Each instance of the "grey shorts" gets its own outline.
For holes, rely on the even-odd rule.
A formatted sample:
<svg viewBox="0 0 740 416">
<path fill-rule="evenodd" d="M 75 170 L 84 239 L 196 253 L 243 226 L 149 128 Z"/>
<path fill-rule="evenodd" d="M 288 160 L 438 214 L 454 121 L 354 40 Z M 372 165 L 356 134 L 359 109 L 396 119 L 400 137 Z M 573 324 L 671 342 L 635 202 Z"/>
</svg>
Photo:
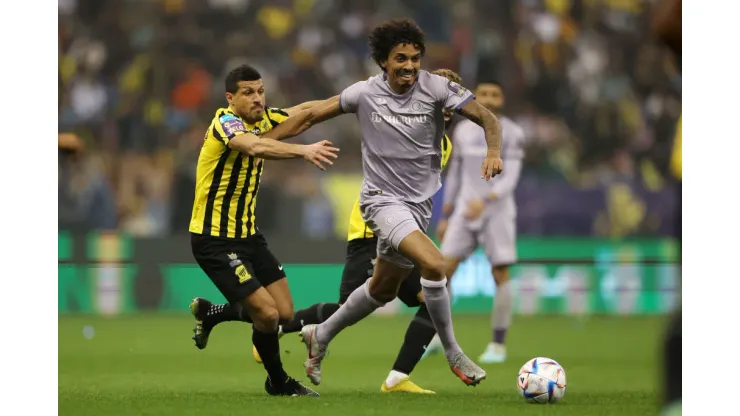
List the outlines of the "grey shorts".
<svg viewBox="0 0 740 416">
<path fill-rule="evenodd" d="M 462 215 L 453 215 L 450 219 L 441 246 L 441 251 L 445 257 L 463 260 L 470 256 L 478 246 L 482 247 L 485 254 L 492 266 L 511 265 L 517 263 L 516 236 L 516 214 L 500 212 L 489 216 L 477 227 L 472 227 Z"/>
<path fill-rule="evenodd" d="M 382 197 L 371 198 L 367 197 L 362 201 L 360 207 L 364 220 L 378 238 L 377 253 L 379 257 L 400 267 L 409 269 L 415 267 L 412 262 L 397 251 L 402 240 L 416 230 L 426 232 L 431 219 L 432 209 L 432 199 L 419 203 L 406 202 Z"/>
</svg>

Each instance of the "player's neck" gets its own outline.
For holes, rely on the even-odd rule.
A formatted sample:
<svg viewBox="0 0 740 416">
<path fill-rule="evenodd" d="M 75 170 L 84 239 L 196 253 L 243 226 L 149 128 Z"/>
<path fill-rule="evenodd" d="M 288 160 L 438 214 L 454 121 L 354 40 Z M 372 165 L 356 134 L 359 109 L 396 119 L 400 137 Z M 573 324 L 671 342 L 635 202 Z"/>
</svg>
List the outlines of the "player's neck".
<svg viewBox="0 0 740 416">
<path fill-rule="evenodd" d="M 402 95 L 406 93 L 412 88 L 413 84 L 410 86 L 403 86 L 395 83 L 389 79 L 387 82 L 389 87 L 390 87 L 393 92 L 399 95 Z"/>
<path fill-rule="evenodd" d="M 389 77 L 386 73 L 384 77 L 386 83 L 391 89 L 395 94 L 402 95 L 408 92 L 416 84 L 416 80 L 413 85 L 407 86 L 403 86 L 394 81 L 392 77 Z"/>
</svg>

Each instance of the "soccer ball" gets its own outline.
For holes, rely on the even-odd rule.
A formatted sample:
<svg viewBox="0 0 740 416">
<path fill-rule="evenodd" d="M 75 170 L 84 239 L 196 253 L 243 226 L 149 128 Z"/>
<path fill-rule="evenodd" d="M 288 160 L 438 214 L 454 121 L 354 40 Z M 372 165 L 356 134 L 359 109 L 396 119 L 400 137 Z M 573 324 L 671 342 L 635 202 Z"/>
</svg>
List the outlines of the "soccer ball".
<svg viewBox="0 0 740 416">
<path fill-rule="evenodd" d="M 552 359 L 544 357 L 538 357 L 530 360 L 521 367 L 518 374 L 517 383 L 519 389 L 523 397 L 530 403 L 554 403 L 562 399 L 566 390 L 566 375 L 564 370 L 561 365 Z"/>
</svg>

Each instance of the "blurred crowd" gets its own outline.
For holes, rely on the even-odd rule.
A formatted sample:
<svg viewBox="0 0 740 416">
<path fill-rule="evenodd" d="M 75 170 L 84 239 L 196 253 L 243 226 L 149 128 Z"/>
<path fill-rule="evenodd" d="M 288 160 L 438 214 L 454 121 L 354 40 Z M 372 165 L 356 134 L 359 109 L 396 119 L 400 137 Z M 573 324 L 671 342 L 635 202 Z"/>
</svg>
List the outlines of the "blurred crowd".
<svg viewBox="0 0 740 416">
<path fill-rule="evenodd" d="M 343 88 L 380 71 L 370 59 L 366 38 L 374 24 L 391 17 L 408 16 L 417 21 L 428 37 L 425 69 L 450 68 L 460 73 L 466 86 L 473 89 L 477 80 L 495 78 L 503 84 L 507 96 L 506 115 L 522 125 L 527 133 L 527 157 L 522 180 L 522 233 L 624 235 L 661 233 L 643 207 L 641 216 L 615 227 L 614 210 L 621 218 L 647 204 L 639 195 L 657 195 L 672 183 L 668 167 L 676 120 L 681 113 L 680 70 L 665 51 L 648 38 L 652 1 L 641 0 L 59 0 L 59 132 L 76 134 L 82 142 L 76 151 L 59 151 L 59 227 L 70 229 L 117 229 L 139 236 L 160 236 L 186 232 L 192 203 L 196 159 L 207 125 L 217 108 L 224 105 L 223 77 L 234 66 L 245 62 L 261 70 L 266 86 L 268 106 L 285 107 L 338 94 Z M 313 128 L 296 140 L 329 139 L 343 149 L 339 162 L 326 174 L 301 161 L 268 163 L 260 190 L 258 213 L 261 230 L 300 231 L 316 239 L 341 236 L 361 179 L 359 131 L 355 118 L 345 116 Z M 601 189 L 605 202 L 580 204 L 573 214 L 590 218 L 584 226 L 550 227 L 547 222 L 563 221 L 547 217 L 549 200 L 536 200 L 543 190 L 556 188 L 586 195 L 588 190 Z"/>
</svg>

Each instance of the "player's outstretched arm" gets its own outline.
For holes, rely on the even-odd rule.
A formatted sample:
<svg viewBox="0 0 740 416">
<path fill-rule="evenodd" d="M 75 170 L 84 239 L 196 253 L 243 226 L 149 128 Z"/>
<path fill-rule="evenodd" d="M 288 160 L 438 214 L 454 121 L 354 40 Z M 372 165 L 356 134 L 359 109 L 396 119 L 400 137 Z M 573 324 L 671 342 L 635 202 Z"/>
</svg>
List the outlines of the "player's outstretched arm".
<svg viewBox="0 0 740 416">
<path fill-rule="evenodd" d="M 308 101 L 289 108 L 288 108 L 282 110 L 287 113 L 289 117 L 293 116 L 302 111 L 310 109 L 315 106 L 326 102 L 328 100 L 311 100 L 313 101 Z"/>
<path fill-rule="evenodd" d="M 340 107 L 339 96 L 335 96 L 325 100 L 319 104 L 312 106 L 308 109 L 301 111 L 290 117 L 266 133 L 261 136 L 264 138 L 279 140 L 296 136 L 314 125 L 343 114 Z"/>
<path fill-rule="evenodd" d="M 475 100 L 471 100 L 460 109 L 460 114 L 479 125 L 484 129 L 488 151 L 483 163 L 481 170 L 481 176 L 487 181 L 503 170 L 503 162 L 501 158 L 502 134 L 500 122 L 496 116 L 482 105 Z"/>
<path fill-rule="evenodd" d="M 228 143 L 228 147 L 232 149 L 249 155 L 266 159 L 289 159 L 302 157 L 322 170 L 325 170 L 324 164 L 333 165 L 332 160 L 338 158 L 336 153 L 340 150 L 332 146 L 331 142 L 325 140 L 309 145 L 303 145 L 284 143 L 274 140 L 262 140 L 258 137 L 250 133 L 245 133 L 234 136 Z"/>
</svg>

